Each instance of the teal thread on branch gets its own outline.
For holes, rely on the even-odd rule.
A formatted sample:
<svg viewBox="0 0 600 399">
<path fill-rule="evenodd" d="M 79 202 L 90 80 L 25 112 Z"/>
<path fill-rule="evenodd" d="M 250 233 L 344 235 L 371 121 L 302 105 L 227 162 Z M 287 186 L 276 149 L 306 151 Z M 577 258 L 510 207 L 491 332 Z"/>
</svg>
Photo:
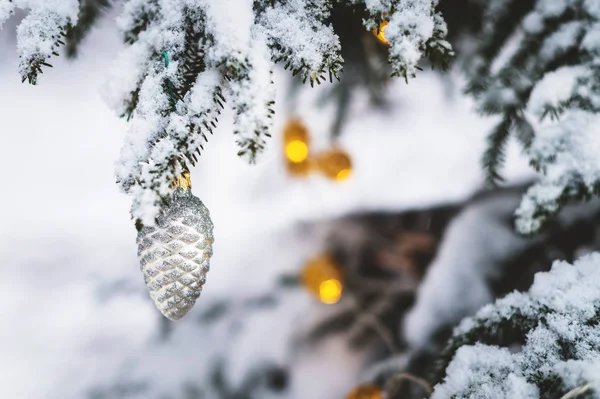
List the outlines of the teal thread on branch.
<svg viewBox="0 0 600 399">
<path fill-rule="evenodd" d="M 175 110 L 176 99 L 175 97 L 172 83 L 169 78 L 166 78 L 166 81 L 169 94 L 171 102 L 172 109 Z M 169 57 L 166 51 L 162 51 L 161 55 L 163 56 L 165 63 L 165 68 L 168 68 L 169 64 Z"/>
</svg>

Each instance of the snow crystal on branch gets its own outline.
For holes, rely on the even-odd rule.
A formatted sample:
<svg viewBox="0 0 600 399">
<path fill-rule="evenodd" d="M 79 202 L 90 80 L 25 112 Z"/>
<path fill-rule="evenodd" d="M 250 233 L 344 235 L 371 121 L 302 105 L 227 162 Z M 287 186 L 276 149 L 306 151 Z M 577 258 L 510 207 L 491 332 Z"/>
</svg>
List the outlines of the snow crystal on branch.
<svg viewBox="0 0 600 399">
<path fill-rule="evenodd" d="M 534 164 L 542 173 L 541 180 L 529 189 L 516 213 L 517 217 L 517 228 L 520 232 L 528 234 L 537 231 L 549 217 L 556 213 L 560 208 L 570 200 L 575 198 L 588 199 L 600 192 L 600 130 L 599 126 L 600 116 L 583 111 L 573 110 L 563 115 L 560 122 L 542 129 L 536 136 L 530 149 L 530 156 Z"/>
<path fill-rule="evenodd" d="M 435 12 L 438 0 L 369 0 L 364 2 L 367 9 L 372 17 L 364 22 L 368 30 L 376 29 L 382 20 L 387 20 L 388 24 L 385 29 L 386 40 L 390 43 L 389 61 L 393 70 L 393 75 L 406 78 L 414 77 L 419 68 L 418 63 L 423 55 L 427 56 L 433 63 L 439 63 L 445 69 L 454 53 L 451 46 L 445 39 L 447 32 L 447 27 L 441 15 Z"/>
<path fill-rule="evenodd" d="M 472 346 L 465 346 L 458 349 L 454 359 L 448 367 L 447 372 L 449 376 L 456 378 L 437 387 L 430 399 L 463 398 L 471 398 L 475 397 L 488 398 L 500 398 L 539 399 L 539 389 L 517 373 L 514 361 L 508 349 L 476 344 Z"/>
<path fill-rule="evenodd" d="M 599 118 L 597 114 L 600 109 L 600 96 L 598 90 L 598 70 L 594 65 L 565 66 L 545 75 L 531 93 L 529 105 L 530 112 L 542 119 L 551 119 L 550 123 L 541 127 L 529 150 L 532 165 L 541 173 L 541 180 L 529 189 L 516 213 L 517 219 L 517 228 L 520 232 L 528 234 L 539 230 L 548 219 L 559 211 L 565 204 L 574 199 L 585 200 L 600 192 L 600 162 L 597 155 L 600 148 L 597 126 Z"/>
<path fill-rule="evenodd" d="M 238 84 L 230 85 L 227 98 L 236 112 L 235 119 L 235 134 L 239 136 L 236 142 L 240 148 L 238 155 L 246 157 L 250 162 L 254 162 L 257 155 L 265 149 L 266 144 L 265 138 L 270 136 L 270 131 L 272 127 L 272 116 L 274 112 L 272 106 L 275 100 L 275 92 L 272 80 L 272 68 L 266 43 L 266 37 L 261 33 L 253 30 L 253 39 L 249 47 L 248 62 L 239 70 L 234 69 L 232 74 L 227 76 Z"/>
<path fill-rule="evenodd" d="M 434 389 L 433 399 L 450 397 L 459 398 L 486 397 L 511 398 L 536 398 L 545 397 L 550 393 L 554 396 L 559 397 L 574 389 L 585 386 L 597 396 L 600 391 L 600 379 L 597 372 L 600 366 L 600 331 L 598 327 L 600 311 L 600 254 L 591 254 L 580 259 L 572 265 L 559 261 L 554 263 L 551 271 L 537 274 L 528 293 L 513 293 L 483 308 L 472 318 L 464 320 L 455 330 L 454 335 L 445 351 L 440 370 L 444 378 Z M 496 394 L 491 396 L 492 388 Z"/>
<path fill-rule="evenodd" d="M 19 71 L 23 81 L 27 80 L 32 84 L 36 84 L 38 75 L 41 71 L 42 66 L 51 66 L 47 61 L 53 55 L 58 55 L 57 48 L 65 43 L 61 40 L 64 38 L 66 29 L 77 22 L 77 17 L 79 9 L 79 0 L 30 0 L 19 2 L 19 6 L 32 9 L 30 13 L 22 20 L 17 30 L 17 47 L 20 58 Z M 3 10 L 13 11 L 5 6 L 0 5 L 0 22 L 3 22 Z"/>
<path fill-rule="evenodd" d="M 237 4 L 207 1 L 207 12 L 210 17 L 207 22 L 207 31 L 214 37 L 215 43 L 207 52 L 207 63 L 223 70 L 224 77 L 227 81 L 225 98 L 235 111 L 235 133 L 238 137 L 237 142 L 240 149 L 238 153 L 252 163 L 266 146 L 266 137 L 270 136 L 272 109 L 275 93 L 271 78 L 272 64 L 266 36 L 260 32 L 257 26 L 253 24 L 252 4 L 244 0 L 236 0 Z M 221 35 L 223 31 L 235 31 L 235 34 Z M 236 7 L 237 12 L 232 16 L 230 7 Z"/>
<path fill-rule="evenodd" d="M 323 73 L 329 73 L 330 81 L 334 76 L 337 78 L 342 66 L 341 49 L 338 37 L 330 25 L 325 25 L 324 21 L 329 17 L 331 4 L 330 0 L 293 0 L 285 2 L 276 2 L 272 7 L 268 7 L 258 16 L 258 23 L 263 27 L 273 54 L 274 61 L 283 63 L 286 69 L 292 70 L 294 75 L 299 74 L 303 81 L 309 80 L 312 84 L 315 79 L 319 83 L 324 78 Z"/>
</svg>

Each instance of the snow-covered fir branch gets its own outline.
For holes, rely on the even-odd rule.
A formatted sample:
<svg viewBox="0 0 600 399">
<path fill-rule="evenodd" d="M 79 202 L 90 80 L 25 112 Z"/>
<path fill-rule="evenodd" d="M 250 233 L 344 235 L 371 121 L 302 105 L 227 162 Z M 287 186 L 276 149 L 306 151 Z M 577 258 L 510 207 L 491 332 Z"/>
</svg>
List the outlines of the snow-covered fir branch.
<svg viewBox="0 0 600 399">
<path fill-rule="evenodd" d="M 1 0 L 0 5 L 0 29 L 3 24 L 14 12 L 16 8 L 30 9 L 28 15 L 22 20 L 17 29 L 17 46 L 20 57 L 19 72 L 23 81 L 27 80 L 32 84 L 36 84 L 38 76 L 42 71 L 42 67 L 52 67 L 48 60 L 53 56 L 57 56 L 59 47 L 64 44 L 65 33 L 77 22 L 79 7 L 79 0 Z"/>
<path fill-rule="evenodd" d="M 454 55 L 451 45 L 445 39 L 447 32 L 446 24 L 441 15 L 434 10 L 439 0 L 378 0 L 372 1 L 350 0 L 351 3 L 364 3 L 371 17 L 364 21 L 366 28 L 370 30 L 376 29 L 383 20 L 389 22 L 385 28 L 385 37 L 390 43 L 389 61 L 393 71 L 392 76 L 400 76 L 406 79 L 414 76 L 419 68 L 418 63 L 422 55 L 426 55 L 433 64 L 439 64 L 444 70 L 448 64 L 449 57 Z"/>
<path fill-rule="evenodd" d="M 106 90 L 107 101 L 119 114 L 127 117 L 131 124 L 117 167 L 117 179 L 124 191 L 133 195 L 133 217 L 144 224 L 153 224 L 162 198 L 170 192 L 171 180 L 190 164 L 194 164 L 208 136 L 216 126 L 221 109 L 228 103 L 235 113 L 235 131 L 240 155 L 253 162 L 265 146 L 270 135 L 275 91 L 270 77 L 275 63 L 280 63 L 310 85 L 339 77 L 343 64 L 339 40 L 329 20 L 334 0 L 127 0 L 118 21 L 127 46 L 118 57 Z M 364 22 L 366 29 L 373 30 L 384 20 L 389 21 L 385 34 L 390 44 L 389 57 L 394 76 L 413 77 L 422 57 L 445 66 L 453 53 L 450 45 L 445 41 L 446 27 L 441 15 L 434 11 L 438 0 L 348 0 L 335 5 L 365 8 L 369 16 Z M 19 26 L 18 45 L 21 58 L 21 76 L 36 84 L 38 74 L 72 26 L 76 24 L 79 10 L 84 24 L 75 36 L 80 39 L 101 9 L 110 5 L 106 0 L 92 6 L 89 0 L 79 8 L 78 0 L 0 0 L 0 23 L 4 22 L 17 7 L 31 10 Z"/>
<path fill-rule="evenodd" d="M 485 22 L 477 55 L 470 64 L 470 81 L 468 89 L 478 99 L 481 112 L 501 116 L 501 121 L 490 135 L 489 146 L 483 160 L 490 181 L 500 181 L 499 168 L 502 164 L 504 148 L 511 133 L 515 134 L 529 154 L 532 165 L 541 173 L 541 181 L 532 187 L 524 199 L 517 213 L 517 228 L 523 233 L 534 233 L 553 215 L 571 200 L 587 199 L 599 192 L 600 165 L 593 154 L 600 144 L 593 128 L 600 105 L 600 2 L 588 0 L 539 0 L 532 2 L 497 0 L 488 2 Z"/>
<path fill-rule="evenodd" d="M 550 397 L 559 398 L 571 391 L 586 386 L 588 397 L 597 397 L 600 393 L 600 331 L 598 327 L 600 311 L 600 255 L 596 253 L 582 257 L 572 265 L 561 261 L 555 262 L 551 271 L 537 274 L 534 283 L 527 293 L 515 292 L 482 309 L 472 318 L 466 319 L 457 327 L 440 363 L 438 379 L 439 383 L 435 388 L 432 399 L 485 397 L 534 399 Z"/>
</svg>

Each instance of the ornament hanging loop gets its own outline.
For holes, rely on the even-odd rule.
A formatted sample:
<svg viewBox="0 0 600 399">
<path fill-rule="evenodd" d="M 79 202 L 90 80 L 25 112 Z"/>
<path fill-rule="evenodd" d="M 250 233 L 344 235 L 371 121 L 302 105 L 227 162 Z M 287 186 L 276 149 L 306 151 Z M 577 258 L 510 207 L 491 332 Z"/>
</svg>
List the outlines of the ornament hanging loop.
<svg viewBox="0 0 600 399">
<path fill-rule="evenodd" d="M 184 190 L 187 190 L 192 188 L 192 186 L 190 172 L 186 170 L 185 170 L 181 173 L 182 174 L 175 179 L 174 180 L 174 184 L 175 188 L 180 188 Z"/>
</svg>

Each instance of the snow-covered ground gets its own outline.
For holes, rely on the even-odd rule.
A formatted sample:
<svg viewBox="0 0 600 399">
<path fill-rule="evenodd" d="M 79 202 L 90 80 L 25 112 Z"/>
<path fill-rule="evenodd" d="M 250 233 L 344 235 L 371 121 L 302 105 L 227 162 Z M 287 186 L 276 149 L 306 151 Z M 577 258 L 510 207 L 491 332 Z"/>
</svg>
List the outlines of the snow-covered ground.
<svg viewBox="0 0 600 399">
<path fill-rule="evenodd" d="M 491 122 L 474 115 L 472 103 L 460 94 L 460 87 L 450 87 L 434 74 L 422 73 L 408 85 L 399 80 L 390 87 L 391 111 L 373 112 L 366 102 L 356 101 L 341 142 L 355 161 L 351 180 L 336 184 L 317 176 L 297 181 L 287 176 L 281 161 L 279 133 L 287 118 L 285 103 L 286 74 L 277 74 L 279 104 L 275 132 L 270 150 L 259 165 L 250 166 L 237 158 L 230 118 L 226 116 L 192 173 L 194 192 L 209 207 L 215 226 L 214 258 L 201 299 L 186 320 L 172 324 L 172 336 L 165 344 L 156 338 L 161 318 L 145 290 L 136 255 L 135 229 L 129 217 L 130 200 L 118 191 L 113 172 L 127 123 L 112 114 L 99 95 L 111 63 L 120 48 L 117 32 L 110 20 L 93 32 L 75 63 L 57 59 L 35 87 L 19 83 L 13 24 L 9 21 L 0 35 L 3 58 L 0 67 L 0 116 L 2 136 L 0 147 L 0 175 L 2 179 L 0 238 L 0 312 L 2 323 L 0 330 L 0 397 L 26 399 L 82 398 L 89 387 L 113 385 L 119 381 L 151 381 L 153 395 L 171 391 L 185 381 L 200 383 L 214 359 L 223 356 L 228 360 L 227 374 L 234 381 L 240 381 L 251 367 L 269 359 L 277 363 L 295 356 L 290 398 L 337 398 L 353 386 L 360 368 L 360 356 L 350 353 L 341 340 L 333 340 L 299 355 L 289 352 L 294 333 L 325 311 L 304 292 L 287 293 L 275 310 L 239 316 L 246 328 L 236 335 L 223 323 L 204 331 L 195 325 L 196 316 L 220 299 L 239 299 L 269 290 L 280 272 L 297 270 L 306 258 L 317 252 L 319 244 L 295 230 L 298 221 L 322 220 L 353 211 L 371 209 L 401 209 L 463 199 L 481 186 L 482 174 L 479 160 Z M 310 128 L 318 148 L 325 148 L 333 107 L 315 107 L 317 89 L 304 91 L 296 111 Z M 515 144 L 510 148 L 505 176 L 514 181 L 531 175 Z M 122 289 L 109 297 L 102 292 L 120 282 Z"/>
</svg>

